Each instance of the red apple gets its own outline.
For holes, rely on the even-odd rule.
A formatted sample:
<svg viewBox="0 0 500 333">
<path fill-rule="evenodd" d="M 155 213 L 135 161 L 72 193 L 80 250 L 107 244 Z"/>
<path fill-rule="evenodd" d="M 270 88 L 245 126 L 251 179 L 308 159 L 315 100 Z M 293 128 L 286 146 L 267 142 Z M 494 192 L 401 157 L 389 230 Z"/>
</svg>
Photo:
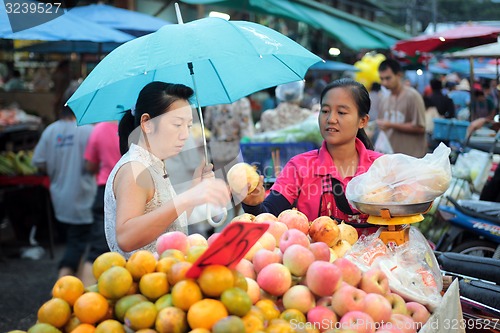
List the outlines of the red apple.
<svg viewBox="0 0 500 333">
<path fill-rule="evenodd" d="M 272 251 L 276 248 L 277 244 L 276 240 L 272 234 L 266 231 L 259 239 L 258 241 L 263 247 L 264 248 L 269 250 Z"/>
<path fill-rule="evenodd" d="M 330 249 L 326 243 L 322 242 L 316 242 L 310 244 L 309 248 L 314 255 L 317 262 L 318 261 L 330 261 Z"/>
<path fill-rule="evenodd" d="M 388 300 L 391 305 L 392 309 L 392 313 L 397 313 L 407 315 L 408 313 L 405 300 L 399 295 L 391 292 L 384 296 L 388 299 Z"/>
<path fill-rule="evenodd" d="M 256 275 L 254 267 L 252 262 L 244 258 L 240 260 L 240 261 L 235 267 L 235 269 L 239 272 L 243 274 L 243 276 L 256 280 Z"/>
<path fill-rule="evenodd" d="M 342 276 L 342 280 L 347 283 L 351 285 L 357 287 L 360 282 L 362 278 L 362 272 L 360 268 L 354 263 L 346 258 L 338 258 L 332 263 L 335 265 L 341 270 Z"/>
<path fill-rule="evenodd" d="M 305 314 L 316 305 L 315 298 L 311 292 L 306 286 L 302 285 L 296 285 L 288 289 L 283 296 L 283 305 L 285 309 L 296 309 Z"/>
<path fill-rule="evenodd" d="M 330 247 L 335 246 L 340 240 L 340 232 L 339 228 L 337 224 L 334 220 L 327 216 L 320 216 L 313 221 L 310 226 L 309 230 L 309 234 L 313 242 L 322 242 L 326 243 Z"/>
<path fill-rule="evenodd" d="M 427 322 L 431 315 L 430 313 L 425 306 L 419 303 L 415 302 L 409 302 L 405 304 L 408 311 L 408 315 L 412 318 L 417 325 L 417 330 L 419 329 Z"/>
<path fill-rule="evenodd" d="M 306 215 L 294 208 L 295 209 L 289 209 L 282 212 L 278 215 L 278 221 L 283 223 L 287 225 L 288 229 L 296 229 L 302 232 L 307 236 L 309 229 L 309 221 Z"/>
<path fill-rule="evenodd" d="M 262 213 L 256 216 L 255 217 L 253 221 L 255 223 L 268 223 L 270 226 L 274 222 L 278 221 L 277 217 L 270 213 Z"/>
<path fill-rule="evenodd" d="M 167 232 L 159 236 L 156 242 L 156 248 L 157 252 L 161 255 L 165 250 L 170 249 L 175 249 L 179 250 L 186 255 L 189 245 L 188 236 L 182 232 L 178 231 L 170 231 L 172 232 Z"/>
<path fill-rule="evenodd" d="M 376 329 L 376 325 L 374 321 L 371 316 L 361 311 L 350 311 L 343 316 L 340 320 L 340 327 L 343 329 L 353 329 L 360 333 L 374 333 Z"/>
<path fill-rule="evenodd" d="M 280 296 L 284 294 L 291 286 L 292 279 L 290 271 L 284 265 L 277 263 L 272 263 L 262 269 L 257 276 L 257 282 L 262 289 L 272 295 L 276 296 Z"/>
<path fill-rule="evenodd" d="M 309 249 L 297 244 L 293 244 L 287 248 L 283 254 L 283 263 L 290 271 L 294 276 L 300 277 L 305 275 L 309 266 L 315 261 L 314 255 Z"/>
<path fill-rule="evenodd" d="M 390 290 L 389 287 L 389 282 L 387 277 L 381 269 L 377 268 L 371 268 L 363 274 L 360 285 L 360 288 L 367 293 L 377 293 L 383 295 L 388 294 Z"/>
<path fill-rule="evenodd" d="M 252 261 L 254 270 L 257 274 L 266 266 L 272 263 L 280 263 L 281 259 L 280 255 L 273 251 L 272 251 L 265 249 L 259 249 L 255 254 Z"/>
<path fill-rule="evenodd" d="M 400 314 L 392 314 L 391 319 L 390 317 L 390 322 L 385 325 L 387 325 L 391 324 L 401 331 L 403 333 L 416 333 L 417 331 L 417 326 L 413 319 L 409 316 Z"/>
<path fill-rule="evenodd" d="M 254 260 L 253 259 L 253 257 L 257 251 L 264 248 L 262 244 L 261 243 L 257 241 L 250 249 L 245 255 L 244 258 L 250 261 Z"/>
<path fill-rule="evenodd" d="M 283 223 L 278 221 L 276 222 L 270 223 L 270 225 L 267 231 L 273 235 L 276 241 L 277 247 L 279 244 L 279 242 L 282 236 L 288 229 L 288 227 Z"/>
<path fill-rule="evenodd" d="M 331 308 L 332 304 L 332 296 L 326 296 L 319 298 L 316 303 L 318 306 L 322 306 Z"/>
<path fill-rule="evenodd" d="M 341 318 L 345 313 L 352 311 L 361 311 L 364 306 L 363 300 L 366 294 L 363 290 L 359 289 L 348 284 L 344 284 L 333 294 L 331 302 L 333 311 Z"/>
<path fill-rule="evenodd" d="M 331 329 L 336 327 L 338 319 L 336 315 L 333 311 L 326 307 L 322 306 L 316 306 L 307 312 L 307 322 L 313 324 L 315 328 L 319 329 L 320 332 L 324 332 Z"/>
<path fill-rule="evenodd" d="M 279 247 L 282 253 L 284 253 L 287 247 L 288 247 L 293 244 L 296 244 L 301 245 L 307 248 L 309 248 L 310 244 L 310 242 L 306 235 L 300 231 L 296 229 L 288 229 L 282 236 L 279 242 Z"/>
<path fill-rule="evenodd" d="M 363 304 L 363 311 L 371 316 L 373 320 L 377 323 L 382 323 L 387 322 L 390 320 L 392 313 L 392 309 L 391 305 L 387 299 L 382 295 L 374 293 L 369 293 L 364 297 Z"/>
<path fill-rule="evenodd" d="M 336 266 L 329 262 L 323 261 L 314 261 L 309 267 L 306 274 L 306 281 L 307 285 L 312 292 L 316 295 L 321 297 L 324 296 L 329 296 L 333 294 L 340 286 L 342 282 L 342 276 L 340 270 Z"/>
</svg>

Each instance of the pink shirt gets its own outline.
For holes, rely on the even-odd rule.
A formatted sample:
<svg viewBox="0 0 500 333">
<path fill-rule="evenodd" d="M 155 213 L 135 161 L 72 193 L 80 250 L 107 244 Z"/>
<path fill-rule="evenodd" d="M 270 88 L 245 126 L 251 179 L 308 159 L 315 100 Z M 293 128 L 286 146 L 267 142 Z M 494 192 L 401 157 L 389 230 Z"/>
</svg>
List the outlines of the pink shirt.
<svg viewBox="0 0 500 333">
<path fill-rule="evenodd" d="M 105 185 L 110 172 L 121 157 L 119 146 L 118 125 L 116 122 L 102 122 L 95 125 L 88 142 L 84 155 L 85 159 L 91 162 L 99 165 L 99 169 L 96 178 L 97 185 Z"/>
<path fill-rule="evenodd" d="M 311 222 L 319 216 L 320 204 L 320 199 L 323 191 L 322 184 L 323 176 L 328 175 L 339 180 L 344 190 L 347 184 L 353 177 L 342 178 L 338 172 L 332 158 L 327 150 L 325 141 L 320 149 L 300 154 L 292 158 L 285 166 L 279 175 L 271 189 L 281 193 L 292 205 L 295 201 L 297 209 L 305 214 Z M 357 170 L 355 176 L 365 173 L 377 158 L 383 154 L 371 150 L 367 150 L 362 142 L 357 137 L 355 145 L 359 156 L 359 161 Z M 349 221 L 349 217 L 335 207 L 333 215 L 337 218 L 344 220 Z M 352 206 L 353 212 L 357 212 Z"/>
</svg>

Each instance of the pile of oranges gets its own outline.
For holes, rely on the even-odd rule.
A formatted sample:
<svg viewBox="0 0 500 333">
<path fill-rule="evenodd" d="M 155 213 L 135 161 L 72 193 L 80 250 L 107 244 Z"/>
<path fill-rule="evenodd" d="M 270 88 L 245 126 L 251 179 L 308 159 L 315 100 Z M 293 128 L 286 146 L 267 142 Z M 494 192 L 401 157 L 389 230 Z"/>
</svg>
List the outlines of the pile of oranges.
<svg viewBox="0 0 500 333">
<path fill-rule="evenodd" d="M 170 249 L 164 252 L 158 259 L 149 251 L 137 251 L 127 261 L 120 253 L 108 252 L 98 257 L 93 264 L 93 273 L 97 283 L 86 288 L 78 278 L 71 276 L 61 277 L 55 284 L 52 290 L 52 297 L 38 309 L 38 322 L 27 331 L 31 333 L 126 333 L 131 332 L 144 333 L 157 332 L 161 333 L 248 332 L 294 332 L 290 323 L 293 313 L 281 313 L 272 299 L 262 299 L 253 305 L 247 290 L 247 279 L 239 272 L 220 265 L 206 266 L 197 279 L 189 279 L 184 275 L 203 251 L 185 255 L 179 250 Z"/>
</svg>

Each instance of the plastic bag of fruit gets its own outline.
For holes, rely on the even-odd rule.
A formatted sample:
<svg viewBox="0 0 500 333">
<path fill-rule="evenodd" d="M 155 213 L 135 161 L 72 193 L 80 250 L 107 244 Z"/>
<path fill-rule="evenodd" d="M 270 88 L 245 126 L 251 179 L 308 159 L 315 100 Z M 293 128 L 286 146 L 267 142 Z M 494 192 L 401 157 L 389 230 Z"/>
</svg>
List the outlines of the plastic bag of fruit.
<svg viewBox="0 0 500 333">
<path fill-rule="evenodd" d="M 409 204 L 429 202 L 442 194 L 448 189 L 452 177 L 451 168 L 449 160 L 450 148 L 441 143 L 434 151 L 419 159 L 405 154 L 397 154 L 383 155 L 377 159 L 366 173 L 355 177 L 349 182 L 346 188 L 346 196 L 349 201 L 373 204 Z"/>
</svg>

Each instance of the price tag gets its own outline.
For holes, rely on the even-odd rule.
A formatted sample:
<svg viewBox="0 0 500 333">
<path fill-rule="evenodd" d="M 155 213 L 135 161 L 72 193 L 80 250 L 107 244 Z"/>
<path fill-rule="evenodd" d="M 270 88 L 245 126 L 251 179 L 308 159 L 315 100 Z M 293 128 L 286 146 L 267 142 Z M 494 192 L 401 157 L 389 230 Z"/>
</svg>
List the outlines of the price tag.
<svg viewBox="0 0 500 333">
<path fill-rule="evenodd" d="M 266 231 L 269 227 L 268 223 L 233 222 L 223 229 L 221 233 L 196 262 L 192 266 L 186 273 L 186 278 L 197 278 L 205 267 L 211 265 L 223 265 L 231 269 L 235 267 L 239 262 Z"/>
</svg>

